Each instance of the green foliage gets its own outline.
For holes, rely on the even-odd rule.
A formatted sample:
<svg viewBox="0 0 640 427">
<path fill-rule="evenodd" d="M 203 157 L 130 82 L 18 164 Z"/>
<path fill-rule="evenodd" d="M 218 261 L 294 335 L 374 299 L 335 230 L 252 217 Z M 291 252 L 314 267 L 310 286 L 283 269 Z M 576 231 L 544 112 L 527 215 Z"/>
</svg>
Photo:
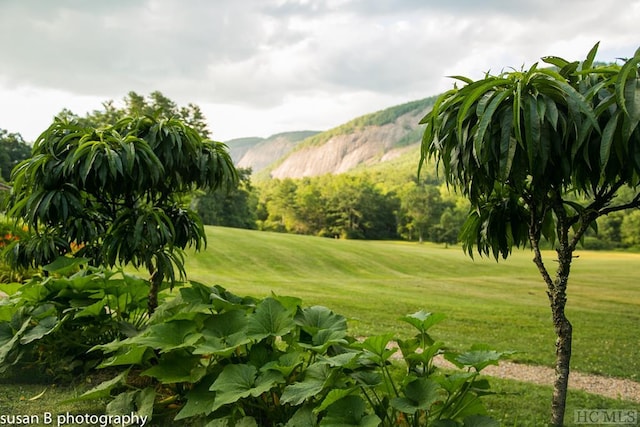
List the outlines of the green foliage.
<svg viewBox="0 0 640 427">
<path fill-rule="evenodd" d="M 117 367 L 123 372 L 82 395 L 79 399 L 111 397 L 106 413 L 121 410 L 121 403 L 134 399 L 144 400 L 145 414 L 149 413 L 150 400 L 155 400 L 154 414 L 174 417 L 178 421 L 225 423 L 224 425 L 320 425 L 388 426 L 395 425 L 441 425 L 446 419 L 453 426 L 472 425 L 479 420 L 489 422 L 485 411 L 480 399 L 487 391 L 487 382 L 479 377 L 480 369 L 502 358 L 502 353 L 473 349 L 463 354 L 445 353 L 462 368 L 452 373 L 441 371 L 433 366 L 433 357 L 443 352 L 444 344 L 431 339 L 429 329 L 444 317 L 422 311 L 402 318 L 417 331 L 416 337 L 399 342 L 407 368 L 400 376 L 391 363 L 397 349 L 392 347 L 393 334 L 369 337 L 360 341 L 348 335 L 346 319 L 322 306 L 303 307 L 300 299 L 273 295 L 263 299 L 240 297 L 218 286 L 213 287 L 192 283 L 180 288 L 177 296 L 161 305 L 151 318 L 148 327 L 136 335 L 95 346 L 88 354 L 105 354 L 100 367 L 112 369 Z"/>
<path fill-rule="evenodd" d="M 79 124 L 58 119 L 36 140 L 31 157 L 14 169 L 12 194 L 9 200 L 9 215 L 23 220 L 34 232 L 28 241 L 15 241 L 5 252 L 9 260 L 20 266 L 34 266 L 48 264 L 61 255 L 72 253 L 72 246 L 82 247 L 75 255 L 89 258 L 92 264 L 109 266 L 129 264 L 147 267 L 153 279 L 150 294 L 150 311 L 154 309 L 158 285 L 166 277 L 172 282 L 184 275 L 182 249 L 191 245 L 198 249 L 206 242 L 201 221 L 195 213 L 184 207 L 180 196 L 197 188 L 218 188 L 236 181 L 236 173 L 224 144 L 203 139 L 197 131 L 178 119 L 159 119 L 144 116 L 124 118 L 113 125 L 100 128 L 84 127 Z"/>
<path fill-rule="evenodd" d="M 14 222 L 4 221 L 0 221 L 0 249 L 7 247 L 17 241 L 28 239 L 30 235 L 29 229 L 25 226 L 20 226 Z M 11 265 L 0 260 L 0 283 L 6 283 L 21 282 L 31 277 L 36 272 L 32 269 L 14 269 Z"/>
<path fill-rule="evenodd" d="M 527 70 L 507 72 L 474 82 L 463 78 L 464 86 L 450 90 L 441 96 L 422 121 L 426 126 L 423 138 L 422 163 L 429 157 L 436 157 L 446 182 L 460 189 L 472 201 L 472 210 L 463 236 L 466 248 L 471 253 L 474 247 L 482 254 L 506 257 L 514 246 L 519 247 L 528 245 L 530 236 L 527 224 L 539 224 L 532 231 L 534 237 L 542 236 L 552 241 L 557 239 L 555 224 L 563 215 L 574 229 L 577 242 L 598 217 L 620 210 L 640 206 L 637 190 L 629 203 L 611 204 L 619 190 L 626 185 L 636 189 L 640 181 L 640 133 L 637 128 L 640 117 L 640 99 L 637 95 L 639 53 L 622 65 L 592 66 L 597 44 L 582 64 L 555 57 L 542 58 L 545 62 L 555 65 L 558 69 L 540 68 L 535 64 Z M 580 203 L 575 202 L 575 193 L 580 197 Z"/>
<path fill-rule="evenodd" d="M 9 297 L 0 300 L 0 373 L 10 368 L 37 369 L 57 379 L 71 380 L 74 375 L 86 373 L 102 360 L 100 353 L 87 353 L 93 346 L 138 333 L 146 324 L 146 296 L 148 287 L 146 281 L 120 271 L 112 272 L 90 268 L 71 273 L 88 260 L 80 258 L 63 258 L 44 268 L 51 276 L 44 278 L 36 276 L 22 286 L 13 289 Z"/>
<path fill-rule="evenodd" d="M 261 188 L 261 203 L 264 214 L 258 227 L 266 230 L 283 231 L 332 237 L 371 239 L 381 239 L 396 237 L 396 221 L 395 214 L 398 209 L 398 201 L 394 193 L 386 193 L 367 176 L 339 175 L 295 180 L 291 179 L 275 180 Z"/>
<path fill-rule="evenodd" d="M 30 156 L 31 150 L 30 146 L 25 142 L 20 134 L 14 133 L 10 133 L 4 129 L 0 129 L 0 175 L 4 182 L 9 182 L 11 178 L 11 172 L 16 165 Z"/>
<path fill-rule="evenodd" d="M 256 221 L 257 197 L 253 189 L 251 182 L 251 169 L 244 169 L 240 168 L 238 171 L 238 181 L 234 188 L 211 190 L 204 194 L 197 197 L 195 201 L 195 209 L 204 224 L 239 228 L 256 229 Z"/>
<path fill-rule="evenodd" d="M 117 107 L 112 99 L 102 103 L 103 109 L 87 113 L 84 117 L 80 117 L 69 110 L 65 109 L 56 116 L 64 121 L 74 121 L 85 127 L 99 127 L 112 126 L 124 118 L 132 116 L 147 116 L 159 119 L 178 119 L 197 131 L 203 138 L 210 138 L 210 133 L 205 118 L 199 106 L 190 103 L 186 106 L 180 107 L 173 101 L 165 96 L 159 91 L 152 92 L 146 97 L 132 91 L 123 98 L 124 107 Z"/>
</svg>

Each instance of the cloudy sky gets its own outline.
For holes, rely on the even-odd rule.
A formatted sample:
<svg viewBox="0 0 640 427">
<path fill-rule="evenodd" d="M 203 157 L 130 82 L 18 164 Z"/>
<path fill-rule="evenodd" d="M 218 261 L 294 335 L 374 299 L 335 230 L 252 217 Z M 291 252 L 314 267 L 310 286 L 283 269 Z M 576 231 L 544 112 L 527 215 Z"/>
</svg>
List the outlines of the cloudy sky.
<svg viewBox="0 0 640 427">
<path fill-rule="evenodd" d="M 80 115 L 99 108 L 106 99 L 120 101 L 130 90 L 146 95 L 157 89 L 182 106 L 192 101 L 202 107 L 216 140 L 248 136 L 268 136 L 278 132 L 309 129 L 326 130 L 362 114 L 440 93 L 454 84 L 448 75 L 465 75 L 477 79 L 487 72 L 499 73 L 502 69 L 528 67 L 542 56 L 553 55 L 573 60 L 582 59 L 592 46 L 600 40 L 599 61 L 610 61 L 631 56 L 640 45 L 640 0 L 106 0 L 0 0 L 0 128 L 20 133 L 31 142 L 64 107 Z"/>
</svg>

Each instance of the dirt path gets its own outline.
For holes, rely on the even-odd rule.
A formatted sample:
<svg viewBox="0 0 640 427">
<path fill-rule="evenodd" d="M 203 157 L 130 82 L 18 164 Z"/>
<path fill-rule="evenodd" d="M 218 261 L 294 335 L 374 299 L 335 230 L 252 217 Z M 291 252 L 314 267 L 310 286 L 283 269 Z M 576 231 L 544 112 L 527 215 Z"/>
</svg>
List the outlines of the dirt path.
<svg viewBox="0 0 640 427">
<path fill-rule="evenodd" d="M 615 399 L 620 399 L 628 401 L 632 401 L 640 403 L 640 383 L 626 379 L 621 379 L 583 373 L 572 371 L 569 378 L 569 388 L 578 389 L 589 393 L 596 394 Z M 543 385 L 552 385 L 555 375 L 553 368 L 542 366 L 520 364 L 507 361 L 503 361 L 497 366 L 490 365 L 481 372 L 486 375 L 501 378 L 533 383 Z M 454 367 L 440 356 L 435 359 L 435 364 L 442 367 Z"/>
</svg>

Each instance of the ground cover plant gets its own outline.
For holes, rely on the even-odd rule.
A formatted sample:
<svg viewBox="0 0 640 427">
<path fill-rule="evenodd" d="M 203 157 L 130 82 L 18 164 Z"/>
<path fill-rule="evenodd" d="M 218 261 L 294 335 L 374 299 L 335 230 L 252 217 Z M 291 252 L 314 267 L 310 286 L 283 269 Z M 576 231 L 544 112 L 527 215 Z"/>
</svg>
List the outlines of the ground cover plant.
<svg viewBox="0 0 640 427">
<path fill-rule="evenodd" d="M 134 414 L 145 419 L 162 416 L 179 421 L 197 419 L 222 422 L 226 425 L 317 425 L 392 426 L 490 426 L 498 423 L 488 418 L 480 397 L 490 393 L 488 382 L 478 376 L 486 366 L 497 363 L 503 354 L 478 345 L 462 353 L 446 351 L 444 342 L 432 339 L 429 329 L 445 317 L 422 311 L 399 318 L 414 328 L 414 337 L 395 340 L 400 348 L 389 348 L 395 334 L 374 335 L 360 340 L 348 335 L 346 318 L 322 306 L 305 307 L 298 298 L 273 296 L 262 299 L 239 297 L 218 286 L 212 287 L 193 282 L 182 285 L 177 296 L 164 302 L 146 322 L 144 280 L 91 267 L 74 272 L 84 260 L 63 257 L 45 268 L 51 276 L 33 279 L 2 302 L 0 328 L 0 369 L 41 367 L 44 373 L 56 378 L 77 368 L 85 375 L 100 368 L 114 373 L 106 380 L 74 400 L 107 399 L 106 415 Z M 461 370 L 450 374 L 435 368 L 432 359 L 441 353 Z M 390 359 L 398 351 L 406 365 L 402 375 L 392 375 Z"/>
</svg>

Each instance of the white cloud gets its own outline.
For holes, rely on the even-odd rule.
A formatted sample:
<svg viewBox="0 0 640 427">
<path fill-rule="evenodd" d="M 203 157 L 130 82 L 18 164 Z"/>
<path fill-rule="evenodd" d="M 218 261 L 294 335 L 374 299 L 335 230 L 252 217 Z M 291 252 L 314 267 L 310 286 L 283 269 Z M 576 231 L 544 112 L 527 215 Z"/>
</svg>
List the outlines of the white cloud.
<svg viewBox="0 0 640 427">
<path fill-rule="evenodd" d="M 0 72 L 0 127 L 22 133 L 29 141 L 50 123 L 52 115 L 66 107 L 79 114 L 100 107 L 101 102 L 110 99 L 120 100 L 131 90 L 145 95 L 156 89 L 180 104 L 194 102 L 202 106 L 218 139 L 275 133 L 288 130 L 325 129 L 380 108 L 437 94 L 453 85 L 446 75 L 459 74 L 477 78 L 487 71 L 498 72 L 509 67 L 529 66 L 543 55 L 554 55 L 581 60 L 596 41 L 601 41 L 599 60 L 609 61 L 632 54 L 638 46 L 639 0 L 573 0 L 485 1 L 460 0 L 438 1 L 416 0 L 375 1 L 361 0 L 117 0 L 108 2 L 25 0 L 0 2 L 0 49 L 3 65 Z"/>
</svg>

